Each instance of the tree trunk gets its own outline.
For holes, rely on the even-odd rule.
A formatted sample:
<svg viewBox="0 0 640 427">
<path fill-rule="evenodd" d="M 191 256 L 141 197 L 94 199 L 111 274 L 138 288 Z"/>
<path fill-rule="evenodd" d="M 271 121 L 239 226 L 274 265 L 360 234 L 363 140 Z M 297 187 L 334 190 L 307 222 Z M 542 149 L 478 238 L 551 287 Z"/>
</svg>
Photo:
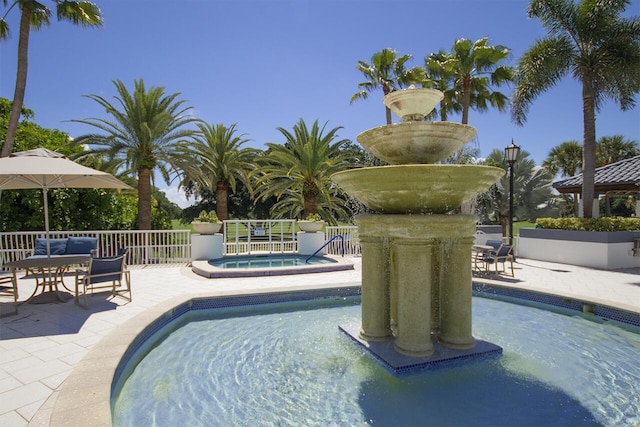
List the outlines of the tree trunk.
<svg viewBox="0 0 640 427">
<path fill-rule="evenodd" d="M 444 99 L 440 101 L 440 118 L 442 122 L 447 121 L 447 120 L 446 103 Z"/>
<path fill-rule="evenodd" d="M 303 194 L 304 202 L 304 217 L 303 219 L 307 217 L 308 215 L 317 213 L 317 194 L 313 193 L 309 193 L 307 194 Z"/>
<path fill-rule="evenodd" d="M 470 77 L 464 77 L 463 80 L 462 113 L 462 124 L 468 124 L 468 116 L 471 96 L 470 91 Z M 454 164 L 460 164 L 462 160 L 462 156 L 464 152 L 464 147 L 461 147 L 456 153 Z"/>
<path fill-rule="evenodd" d="M 595 192 L 595 171 L 596 149 L 595 109 L 593 88 L 590 77 L 587 76 L 583 82 L 583 124 L 584 128 L 583 141 L 583 181 L 582 188 L 583 216 L 590 219 L 593 215 L 593 207 Z"/>
<path fill-rule="evenodd" d="M 387 107 L 385 105 L 386 119 L 386 123 L 387 125 L 391 125 L 392 123 L 391 110 Z M 382 88 L 383 92 L 383 96 L 385 96 L 390 93 L 390 90 L 388 86 L 384 86 L 384 84 Z"/>
<path fill-rule="evenodd" d="M 216 183 L 216 213 L 220 221 L 224 221 L 228 219 L 228 182 L 224 181 L 220 181 Z"/>
<path fill-rule="evenodd" d="M 151 230 L 151 170 L 147 167 L 143 167 L 138 170 L 138 230 Z"/>
<path fill-rule="evenodd" d="M 470 104 L 471 100 L 470 85 L 470 77 L 468 76 L 463 78 L 463 85 L 462 91 L 463 89 L 462 108 L 462 119 L 461 124 L 468 124 L 468 120 Z"/>
<path fill-rule="evenodd" d="M 30 23 L 32 10 L 25 1 L 22 6 L 19 34 L 18 55 L 17 73 L 13 100 L 8 124 L 7 126 L 5 139 L 0 157 L 8 157 L 12 151 L 23 104 L 26 86 L 28 63 L 28 49 L 30 30 Z"/>
</svg>

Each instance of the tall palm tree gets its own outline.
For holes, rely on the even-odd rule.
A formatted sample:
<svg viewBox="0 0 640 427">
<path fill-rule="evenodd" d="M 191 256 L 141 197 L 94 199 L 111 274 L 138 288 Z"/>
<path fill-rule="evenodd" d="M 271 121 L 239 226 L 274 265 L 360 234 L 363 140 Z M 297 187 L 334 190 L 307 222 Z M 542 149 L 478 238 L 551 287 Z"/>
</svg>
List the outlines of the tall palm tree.
<svg viewBox="0 0 640 427">
<path fill-rule="evenodd" d="M 600 167 L 623 160 L 640 155 L 640 150 L 636 141 L 630 140 L 626 140 L 623 135 L 603 136 L 596 142 L 596 167 Z"/>
<path fill-rule="evenodd" d="M 498 87 L 512 81 L 514 71 L 512 67 L 499 64 L 510 56 L 509 49 L 501 45 L 493 46 L 488 45 L 488 39 L 486 37 L 473 42 L 467 39 L 460 39 L 455 42 L 450 53 L 445 55 L 436 55 L 429 68 L 456 80 L 455 87 L 462 110 L 462 118 L 461 123 L 468 125 L 469 109 L 474 109 L 480 111 L 486 111 L 489 105 L 503 112 L 508 106 L 508 97 L 501 92 L 492 90 L 492 86 Z"/>
<path fill-rule="evenodd" d="M 127 173 L 136 175 L 138 180 L 138 229 L 143 230 L 151 229 L 151 217 L 152 173 L 159 171 L 166 182 L 170 181 L 171 173 L 176 171 L 180 164 L 178 142 L 193 135 L 194 130 L 181 128 L 185 125 L 198 120 L 188 114 L 191 107 L 183 107 L 184 101 L 176 101 L 180 94 L 164 95 L 164 87 L 150 87 L 147 91 L 142 80 L 134 80 L 134 89 L 131 94 L 120 80 L 114 81 L 119 96 L 115 96 L 116 101 L 115 105 L 98 95 L 87 95 L 86 97 L 95 101 L 113 116 L 113 120 L 93 118 L 72 121 L 92 126 L 104 132 L 103 134 L 89 134 L 80 136 L 73 141 L 72 145 L 90 144 L 94 148 L 83 152 L 80 158 L 95 154 L 103 155 L 117 166 L 124 167 Z"/>
<path fill-rule="evenodd" d="M 351 142 L 346 139 L 335 141 L 338 131 L 343 127 L 336 127 L 325 133 L 326 123 L 320 128 L 317 119 L 309 129 L 303 119 L 300 119 L 291 132 L 282 128 L 276 128 L 282 133 L 286 140 L 285 144 L 266 143 L 268 148 L 264 155 L 256 160 L 259 166 L 254 173 L 257 196 L 264 200 L 274 195 L 280 200 L 287 200 L 277 205 L 274 216 L 283 216 L 287 214 L 293 217 L 304 217 L 318 212 L 325 220 L 334 223 L 334 214 L 344 217 L 345 213 L 342 199 L 335 197 L 335 193 L 341 191 L 331 182 L 330 175 L 349 167 L 348 155 L 340 149 Z"/>
<path fill-rule="evenodd" d="M 358 84 L 360 91 L 351 96 L 350 104 L 359 99 L 367 99 L 369 94 L 376 90 L 381 89 L 384 96 L 391 92 L 410 85 L 424 82 L 424 70 L 420 67 L 416 67 L 406 70 L 406 63 L 413 57 L 408 54 L 398 57 L 396 50 L 385 48 L 378 52 L 374 53 L 371 58 L 371 65 L 361 60 L 358 61 L 357 70 L 363 73 L 367 80 Z M 389 108 L 386 108 L 386 123 L 391 125 L 391 112 Z"/>
<path fill-rule="evenodd" d="M 51 10 L 39 1 L 33 0 L 13 0 L 6 12 L 0 19 L 0 40 L 8 39 L 9 33 L 9 27 L 5 19 L 8 13 L 16 6 L 21 9 L 21 15 L 19 27 L 18 54 L 17 73 L 12 108 L 0 157 L 6 157 L 12 152 L 14 140 L 23 104 L 26 87 L 28 64 L 28 47 L 31 27 L 37 30 L 50 24 Z M 58 21 L 65 20 L 77 25 L 98 27 L 102 25 L 102 18 L 100 10 L 95 4 L 87 1 L 52 0 L 55 4 Z M 6 7 L 9 0 L 1 0 Z"/>
<path fill-rule="evenodd" d="M 198 123 L 199 133 L 192 135 L 193 142 L 181 143 L 179 152 L 183 154 L 177 157 L 188 161 L 181 166 L 186 178 L 194 183 L 197 191 L 201 189 L 215 191 L 216 197 L 216 212 L 219 219 L 225 221 L 228 217 L 228 205 L 229 189 L 235 193 L 237 180 L 241 181 L 252 195 L 249 173 L 254 167 L 253 162 L 259 150 L 251 148 L 241 148 L 241 146 L 250 140 L 244 138 L 244 134 L 236 136 L 236 123 L 228 127 L 223 124 L 216 124 Z"/>
<path fill-rule="evenodd" d="M 451 112 L 457 113 L 462 111 L 462 106 L 459 100 L 458 93 L 455 87 L 455 74 L 445 69 L 443 65 L 448 58 L 448 54 L 443 50 L 425 57 L 426 80 L 423 86 L 439 90 L 443 93 L 443 98 L 440 102 L 438 110 L 441 121 L 447 121 L 448 114 Z"/>
<path fill-rule="evenodd" d="M 630 109 L 635 105 L 634 96 L 640 89 L 640 22 L 637 17 L 628 19 L 619 16 L 631 2 L 627 0 L 581 0 L 577 3 L 572 0 L 531 0 L 528 10 L 529 17 L 538 18 L 547 32 L 547 37 L 537 40 L 533 46 L 524 53 L 518 64 L 516 80 L 517 86 L 513 95 L 512 116 L 516 123 L 523 125 L 530 106 L 535 98 L 557 84 L 565 76 L 570 75 L 581 83 L 583 107 L 583 177 L 582 196 L 584 217 L 591 217 L 595 194 L 594 180 L 596 161 L 596 139 L 595 116 L 606 99 L 618 101 L 622 110 Z"/>
</svg>

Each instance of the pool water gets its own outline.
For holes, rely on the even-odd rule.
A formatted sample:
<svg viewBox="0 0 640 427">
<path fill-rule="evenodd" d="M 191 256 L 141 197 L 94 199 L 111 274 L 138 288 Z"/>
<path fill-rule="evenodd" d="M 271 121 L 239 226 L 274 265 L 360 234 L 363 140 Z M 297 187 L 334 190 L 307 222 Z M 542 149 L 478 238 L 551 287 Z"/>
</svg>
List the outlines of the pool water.
<svg viewBox="0 0 640 427">
<path fill-rule="evenodd" d="M 332 259 L 324 257 L 316 256 L 310 258 L 307 256 L 291 254 L 271 254 L 267 255 L 231 256 L 212 260 L 209 261 L 209 264 L 218 268 L 231 269 L 263 269 L 283 267 L 291 267 L 309 265 L 327 264 L 336 263 L 336 261 Z"/>
<path fill-rule="evenodd" d="M 640 422 L 640 336 L 607 323 L 596 323 L 577 316 L 571 317 L 535 308 L 475 297 L 473 303 L 474 336 L 502 346 L 505 352 L 501 358 L 483 360 L 455 367 L 443 368 L 412 376 L 394 377 L 340 331 L 338 325 L 360 321 L 360 307 L 357 300 L 317 303 L 303 302 L 256 307 L 190 312 L 185 320 L 173 325 L 172 332 L 153 345 L 113 398 L 113 418 L 115 426 L 367 426 L 560 426 L 634 426 Z"/>
</svg>

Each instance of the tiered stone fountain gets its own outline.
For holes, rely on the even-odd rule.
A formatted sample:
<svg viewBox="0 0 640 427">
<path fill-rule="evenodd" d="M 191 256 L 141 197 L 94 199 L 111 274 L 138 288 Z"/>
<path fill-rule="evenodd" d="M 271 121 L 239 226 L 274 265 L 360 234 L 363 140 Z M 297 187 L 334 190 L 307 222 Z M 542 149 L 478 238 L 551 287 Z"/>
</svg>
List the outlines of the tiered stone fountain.
<svg viewBox="0 0 640 427">
<path fill-rule="evenodd" d="M 357 216 L 362 254 L 362 323 L 357 338 L 367 346 L 379 341 L 393 342 L 395 351 L 407 356 L 433 358 L 435 352 L 448 354 L 437 358 L 461 357 L 454 350 L 467 351 L 476 347 L 477 342 L 472 335 L 471 305 L 472 301 L 471 255 L 476 221 L 476 216 L 451 214 L 465 202 L 494 184 L 505 173 L 501 168 L 473 165 L 433 164 L 443 160 L 474 138 L 476 130 L 471 126 L 447 122 L 424 122 L 424 118 L 442 98 L 442 92 L 430 89 L 407 89 L 387 94 L 382 100 L 403 122 L 370 129 L 357 136 L 358 142 L 378 158 L 388 162 L 390 166 L 360 168 L 336 173 L 332 177 L 346 192 L 377 213 Z"/>
</svg>

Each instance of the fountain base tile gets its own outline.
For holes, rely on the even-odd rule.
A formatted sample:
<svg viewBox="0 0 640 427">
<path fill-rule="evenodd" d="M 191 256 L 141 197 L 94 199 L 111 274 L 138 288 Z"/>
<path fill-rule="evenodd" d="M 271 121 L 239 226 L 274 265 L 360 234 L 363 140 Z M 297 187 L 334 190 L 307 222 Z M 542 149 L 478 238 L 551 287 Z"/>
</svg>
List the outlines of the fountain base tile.
<svg viewBox="0 0 640 427">
<path fill-rule="evenodd" d="M 422 357 L 407 356 L 396 351 L 394 347 L 394 340 L 390 339 L 382 341 L 365 341 L 359 337 L 360 324 L 349 324 L 347 325 L 339 325 L 339 329 L 373 355 L 382 366 L 394 375 L 408 375 L 445 367 L 453 366 L 474 361 L 501 356 L 503 349 L 499 346 L 483 340 L 475 340 L 475 345 L 472 349 L 462 350 L 451 349 L 442 345 L 432 338 L 435 351 L 430 356 Z"/>
</svg>

